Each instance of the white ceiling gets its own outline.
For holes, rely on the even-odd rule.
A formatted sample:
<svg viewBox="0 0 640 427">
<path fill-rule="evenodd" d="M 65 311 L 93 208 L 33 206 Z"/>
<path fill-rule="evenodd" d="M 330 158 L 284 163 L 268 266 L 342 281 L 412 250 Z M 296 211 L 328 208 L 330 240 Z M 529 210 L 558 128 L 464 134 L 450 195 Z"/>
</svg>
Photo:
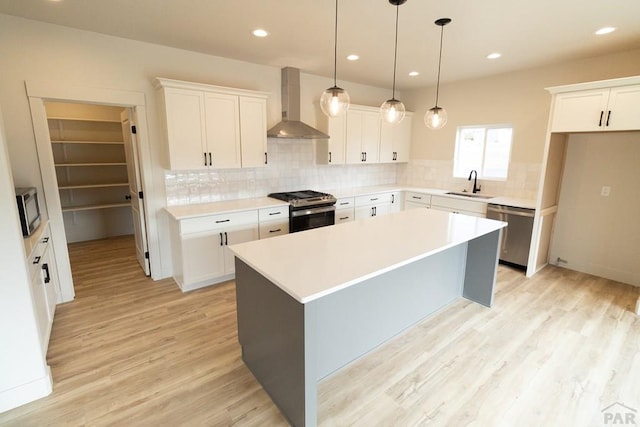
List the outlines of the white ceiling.
<svg viewBox="0 0 640 427">
<path fill-rule="evenodd" d="M 455 81 L 539 66 L 562 61 L 640 48 L 640 0 L 409 0 L 399 8 L 398 90 L 434 85 L 436 79 L 440 29 L 433 22 L 440 17 L 449 17 L 454 21 L 444 28 L 444 45 L 441 81 Z M 333 0 L 66 0 L 56 2 L 45 0 L 0 0 L 1 13 L 112 35 L 278 67 L 291 66 L 299 68 L 304 72 L 331 77 L 333 73 L 333 36 L 335 5 Z M 338 47 L 338 79 L 389 88 L 393 75 L 393 45 L 395 26 L 395 8 L 386 0 L 340 0 L 339 7 Z M 616 26 L 618 31 L 604 36 L 594 36 L 594 30 L 605 26 Z M 254 38 L 250 31 L 259 27 L 269 30 L 270 36 L 263 39 Z M 497 60 L 486 60 L 486 54 L 498 51 L 504 56 Z M 360 61 L 350 62 L 344 58 L 351 53 L 360 54 Z M 407 74 L 414 69 L 421 75 L 413 78 Z"/>
</svg>

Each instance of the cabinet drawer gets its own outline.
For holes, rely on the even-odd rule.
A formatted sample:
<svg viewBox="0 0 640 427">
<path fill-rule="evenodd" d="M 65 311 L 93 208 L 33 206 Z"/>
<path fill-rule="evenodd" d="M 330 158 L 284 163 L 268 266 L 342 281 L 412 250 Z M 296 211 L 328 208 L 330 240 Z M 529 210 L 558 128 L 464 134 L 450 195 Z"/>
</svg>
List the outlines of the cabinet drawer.
<svg viewBox="0 0 640 427">
<path fill-rule="evenodd" d="M 337 199 L 336 205 L 336 210 L 338 210 L 346 208 L 351 208 L 355 205 L 355 201 L 354 197 L 347 197 L 345 198 L 341 198 Z"/>
<path fill-rule="evenodd" d="M 409 202 L 422 204 L 428 206 L 431 204 L 432 196 L 428 194 L 419 193 L 415 192 L 406 192 L 405 197 L 405 202 L 407 203 Z"/>
<path fill-rule="evenodd" d="M 462 210 L 482 214 L 482 216 L 486 216 L 487 202 L 478 202 L 466 200 L 462 200 L 458 199 L 439 196 L 432 196 L 431 201 L 432 207 L 440 206 L 441 207 L 453 209 L 455 211 L 460 211 Z"/>
<path fill-rule="evenodd" d="M 235 212 L 231 213 L 206 216 L 202 217 L 185 219 L 180 221 L 180 233 L 181 235 L 193 233 L 197 233 L 245 225 L 248 224 L 256 224 L 258 221 L 258 210 L 250 210 L 252 211 Z"/>
<path fill-rule="evenodd" d="M 276 207 L 270 208 L 264 208 L 259 210 L 259 220 L 261 223 L 265 221 L 269 221 L 286 218 L 288 219 L 289 215 L 289 208 L 288 204 L 283 206 Z"/>
<path fill-rule="evenodd" d="M 356 207 L 359 206 L 363 206 L 377 204 L 391 203 L 395 197 L 392 192 L 387 193 L 383 193 L 373 194 L 361 196 L 356 197 L 355 202 Z"/>
<path fill-rule="evenodd" d="M 355 217 L 355 215 L 354 208 L 347 208 L 345 209 L 340 209 L 336 210 L 335 215 L 335 223 L 337 224 L 347 222 L 354 221 Z"/>
<path fill-rule="evenodd" d="M 288 220 L 284 221 L 275 221 L 261 222 L 259 226 L 259 238 L 262 239 L 287 234 L 289 233 L 289 224 Z"/>
</svg>

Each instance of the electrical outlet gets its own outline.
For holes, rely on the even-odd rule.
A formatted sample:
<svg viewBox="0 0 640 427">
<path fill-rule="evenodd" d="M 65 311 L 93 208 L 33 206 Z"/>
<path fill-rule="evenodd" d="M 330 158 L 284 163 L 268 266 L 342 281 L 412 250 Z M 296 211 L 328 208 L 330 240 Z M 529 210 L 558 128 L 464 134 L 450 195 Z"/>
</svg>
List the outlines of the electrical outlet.
<svg viewBox="0 0 640 427">
<path fill-rule="evenodd" d="M 601 196 L 607 197 L 610 195 L 611 187 L 609 186 L 603 186 L 601 189 Z"/>
</svg>

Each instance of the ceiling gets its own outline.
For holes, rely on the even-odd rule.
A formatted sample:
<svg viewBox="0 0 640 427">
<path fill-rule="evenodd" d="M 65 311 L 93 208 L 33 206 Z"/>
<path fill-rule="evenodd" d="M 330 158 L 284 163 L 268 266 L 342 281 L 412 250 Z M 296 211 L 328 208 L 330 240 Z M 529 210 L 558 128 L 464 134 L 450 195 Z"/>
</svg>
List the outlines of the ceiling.
<svg viewBox="0 0 640 427">
<path fill-rule="evenodd" d="M 400 90 L 434 85 L 436 81 L 440 30 L 434 23 L 437 18 L 448 17 L 454 21 L 445 27 L 441 78 L 443 82 L 461 80 L 540 66 L 556 62 L 640 48 L 640 0 L 612 0 L 602 1 L 568 0 L 507 1 L 503 0 L 408 0 L 399 10 L 397 86 Z M 1 13 L 132 39 L 277 67 L 294 66 L 307 73 L 332 77 L 333 71 L 335 1 L 329 0 L 195 0 L 0 0 Z M 338 45 L 338 80 L 391 88 L 393 73 L 395 9 L 387 0 L 342 0 L 339 4 Z M 617 27 L 617 31 L 603 36 L 594 36 L 594 31 L 605 26 Z M 271 35 L 262 39 L 252 36 L 251 31 L 258 27 L 266 29 Z M 493 61 L 485 58 L 491 52 L 500 52 L 502 57 Z M 350 53 L 359 54 L 360 60 L 354 62 L 344 59 Z M 410 78 L 408 73 L 415 70 L 421 74 Z"/>
</svg>

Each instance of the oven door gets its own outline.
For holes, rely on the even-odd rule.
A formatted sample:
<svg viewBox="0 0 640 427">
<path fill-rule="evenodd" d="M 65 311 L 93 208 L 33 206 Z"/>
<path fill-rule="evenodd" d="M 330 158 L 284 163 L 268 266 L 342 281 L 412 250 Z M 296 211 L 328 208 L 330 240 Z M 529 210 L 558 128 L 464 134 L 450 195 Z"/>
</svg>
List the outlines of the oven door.
<svg viewBox="0 0 640 427">
<path fill-rule="evenodd" d="M 290 216 L 290 233 L 326 226 L 335 224 L 335 205 L 329 206 L 303 208 L 291 211 Z"/>
</svg>

